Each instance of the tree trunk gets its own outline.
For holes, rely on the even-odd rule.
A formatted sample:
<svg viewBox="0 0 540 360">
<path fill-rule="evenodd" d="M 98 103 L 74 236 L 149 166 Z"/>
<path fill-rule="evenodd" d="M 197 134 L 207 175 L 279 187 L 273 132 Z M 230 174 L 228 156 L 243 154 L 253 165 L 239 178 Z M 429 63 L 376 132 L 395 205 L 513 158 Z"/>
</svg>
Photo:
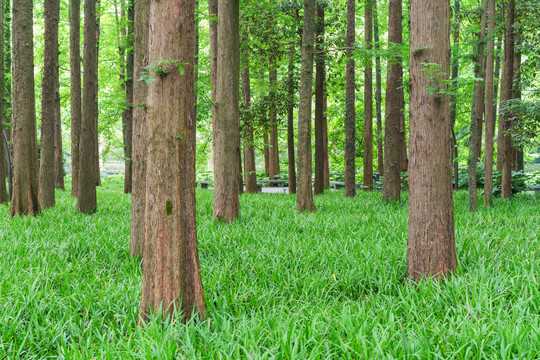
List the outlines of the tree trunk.
<svg viewBox="0 0 540 360">
<path fill-rule="evenodd" d="M 131 256 L 143 256 L 144 246 L 146 215 L 145 217 L 146 185 L 146 150 L 147 128 L 147 99 L 148 87 L 144 81 L 134 81 L 134 98 L 133 103 L 137 105 L 133 107 L 133 127 L 132 150 L 132 190 L 131 213 L 130 252 Z M 138 0 L 134 2 L 134 76 L 139 78 L 141 74 L 145 72 L 145 67 L 149 64 L 148 57 L 149 17 L 150 6 L 149 0 Z"/>
<path fill-rule="evenodd" d="M 11 42 L 11 1 L 3 1 L 3 19 L 2 17 L 3 31 L 4 50 L 3 59 L 3 66 L 4 74 L 12 74 L 12 64 L 11 59 L 12 55 Z M 11 109 L 12 105 L 11 103 L 12 91 L 11 84 L 12 86 L 11 76 L 4 76 L 4 95 L 1 100 L 3 103 L 3 114 L 5 123 L 4 132 L 9 143 L 12 152 L 12 132 L 13 128 L 12 113 Z"/>
<path fill-rule="evenodd" d="M 35 215 L 41 210 L 38 198 L 38 167 L 36 133 L 34 81 L 33 28 L 33 2 L 28 0 L 13 0 L 13 112 L 14 126 L 13 130 L 14 174 L 14 185 L 10 213 L 11 217 L 19 214 L 30 215 Z"/>
<path fill-rule="evenodd" d="M 356 145 L 355 132 L 356 124 L 355 101 L 355 61 L 353 58 L 353 53 L 352 48 L 355 42 L 355 0 L 347 0 L 347 46 L 346 55 L 347 59 L 346 64 L 346 104 L 345 127 L 345 197 L 354 197 L 356 192 L 355 187 L 356 163 Z"/>
<path fill-rule="evenodd" d="M 455 51 L 452 55 L 452 93 L 450 97 L 450 118 L 452 130 L 452 143 L 453 155 L 454 177 L 454 189 L 459 190 L 459 173 L 458 148 L 457 139 L 455 133 L 456 111 L 456 94 L 458 86 L 457 81 L 459 69 L 459 60 L 460 48 L 459 43 L 460 23 L 459 19 L 460 7 L 460 0 L 456 0 L 454 3 L 454 17 L 455 21 L 454 26 L 453 39 Z"/>
<path fill-rule="evenodd" d="M 95 81 L 93 85 L 95 94 L 94 118 L 94 132 L 93 136 L 95 156 L 94 158 L 95 168 L 95 182 L 96 186 L 100 186 L 101 184 L 100 168 L 99 157 L 99 118 L 98 99 L 98 95 L 99 88 L 98 83 L 99 75 L 98 77 L 99 65 L 99 53 L 100 31 L 100 16 L 99 18 L 100 10 L 100 0 L 97 0 L 96 7 L 96 33 L 95 31 L 96 43 L 95 47 L 96 49 L 96 54 L 94 59 L 95 73 Z"/>
<path fill-rule="evenodd" d="M 125 125 L 126 131 L 126 136 L 124 140 L 125 155 L 125 168 L 124 193 L 132 193 L 132 149 L 133 127 L 133 91 L 134 63 L 133 40 L 134 5 L 133 0 L 129 0 L 128 11 L 128 41 L 126 45 L 127 49 L 126 56 L 126 76 L 125 80 L 126 94 Z"/>
<path fill-rule="evenodd" d="M 521 54 L 518 50 L 514 55 L 513 71 L 515 79 L 513 83 L 513 87 L 512 98 L 521 102 Z M 513 151 L 515 152 L 515 156 L 513 156 L 513 162 L 512 171 L 524 171 L 524 158 L 523 147 L 518 147 L 512 146 Z M 516 44 L 519 43 L 520 33 L 518 31 L 515 37 Z M 516 121 L 515 117 L 520 115 L 515 113 L 511 116 L 515 119 L 512 122 L 512 126 L 515 126 Z"/>
<path fill-rule="evenodd" d="M 83 76 L 82 113 L 79 152 L 79 185 L 77 209 L 83 213 L 90 213 L 95 212 L 97 207 L 96 190 L 96 134 L 97 92 L 97 70 L 96 66 L 97 62 L 97 36 L 96 38 L 97 27 L 96 6 L 97 0 L 90 0 L 84 3 L 84 39 Z"/>
<path fill-rule="evenodd" d="M 184 69 L 183 76 L 176 65 L 171 63 L 165 66 L 165 73 L 162 77 L 152 73 L 158 79 L 150 84 L 148 92 L 148 136 L 146 161 L 148 170 L 146 180 L 149 191 L 146 198 L 146 236 L 144 253 L 142 295 L 140 306 L 140 320 L 147 321 L 149 315 L 159 311 L 163 317 L 174 314 L 176 309 L 183 312 L 182 322 L 187 322 L 195 312 L 201 320 L 205 320 L 206 308 L 201 279 L 197 244 L 195 194 L 195 163 L 196 125 L 194 118 L 194 0 L 183 1 L 181 7 L 175 0 L 164 0 L 151 3 L 150 14 L 149 64 L 154 64 L 164 59 L 177 59 Z"/>
<path fill-rule="evenodd" d="M 316 33 L 315 37 L 316 43 L 316 54 L 315 58 L 316 66 L 315 97 L 315 119 L 314 123 L 315 141 L 314 188 L 314 195 L 324 194 L 324 172 L 323 167 L 324 163 L 323 154 L 323 140 L 324 94 L 325 72 L 325 54 L 323 50 L 325 33 L 324 14 L 324 7 L 317 3 Z"/>
<path fill-rule="evenodd" d="M 401 58 L 399 55 L 399 48 L 402 43 L 402 4 L 400 0 L 390 0 L 388 13 L 389 15 L 389 31 L 388 35 L 389 47 L 393 56 L 389 58 L 387 67 L 385 127 L 384 154 L 384 173 L 382 195 L 384 201 L 400 201 L 401 182 L 400 178 L 401 154 L 402 150 L 401 145 L 401 118 L 403 113 L 404 103 L 404 95 L 402 73 Z"/>
<path fill-rule="evenodd" d="M 288 75 L 288 94 L 291 105 L 288 106 L 287 119 L 287 135 L 288 157 L 288 172 L 289 190 L 289 194 L 296 194 L 296 169 L 294 135 L 294 105 L 292 105 L 295 90 L 294 71 L 294 50 L 292 47 L 289 54 Z"/>
<path fill-rule="evenodd" d="M 327 93 L 327 89 L 325 84 L 323 91 L 323 149 L 322 153 L 323 161 L 323 180 L 324 188 L 328 189 L 330 186 L 329 162 L 328 143 L 328 129 L 327 106 L 328 100 Z"/>
<path fill-rule="evenodd" d="M 493 37 L 495 29 L 496 12 L 495 7 L 495 0 L 489 0 L 487 16 L 488 20 L 487 35 L 488 41 L 487 45 L 486 70 L 485 99 L 485 161 L 484 184 L 484 202 L 486 206 L 492 207 L 492 199 L 493 185 L 492 181 L 493 169 L 493 153 L 494 149 L 493 145 L 495 113 L 493 105 L 494 101 L 494 39 Z"/>
<path fill-rule="evenodd" d="M 311 122 L 313 71 L 313 61 L 316 13 L 316 4 L 315 0 L 304 0 L 304 10 L 302 44 L 302 57 L 300 87 L 298 119 L 298 174 L 297 197 L 297 207 L 300 212 L 307 211 L 314 212 L 316 209 L 313 201 L 312 182 L 312 161 L 311 138 Z"/>
<path fill-rule="evenodd" d="M 239 195 L 238 182 L 240 178 L 238 171 L 240 139 L 239 121 L 239 0 L 219 1 L 218 16 L 218 36 L 216 94 L 216 117 L 213 123 L 214 175 L 214 195 L 213 216 L 215 220 L 230 222 L 238 217 L 239 209 Z"/>
<path fill-rule="evenodd" d="M 375 61 L 376 67 L 376 91 L 375 95 L 376 105 L 377 139 L 377 151 L 378 171 L 381 176 L 384 176 L 384 168 L 383 145 L 382 118 L 382 95 L 381 62 L 379 51 L 380 50 L 378 20 L 377 1 L 373 1 L 373 12 L 374 10 L 373 23 L 374 38 L 376 53 Z"/>
<path fill-rule="evenodd" d="M 371 53 L 367 57 L 365 69 L 365 80 L 364 85 L 365 89 L 364 94 L 364 170 L 363 187 L 364 191 L 373 191 L 373 106 L 372 83 L 372 66 Z M 372 1 L 376 0 L 365 0 L 365 40 L 367 51 L 371 51 L 373 38 L 372 37 Z"/>
<path fill-rule="evenodd" d="M 3 133 L 5 128 L 4 123 L 4 110 L 3 112 L 4 104 L 3 98 L 4 92 L 4 70 L 3 67 L 0 73 L 0 130 L 0 178 L 0 204 L 4 204 L 9 201 L 8 194 L 8 190 L 6 186 L 6 178 L 8 174 L 7 168 L 8 164 L 6 158 L 6 150 L 4 146 Z M 2 61 L 2 68 L 4 63 L 3 59 L 4 51 L 4 23 L 3 6 L 0 6 L 0 19 L 2 19 L 0 27 L 0 61 Z"/>
<path fill-rule="evenodd" d="M 62 141 L 62 132 L 61 109 L 60 98 L 59 75 L 59 63 L 57 63 L 57 73 L 55 95 L 55 139 L 54 154 L 55 160 L 54 164 L 55 180 L 55 184 L 58 189 L 65 191 L 64 176 L 63 150 Z"/>
<path fill-rule="evenodd" d="M 56 112 L 55 108 L 56 94 L 58 54 L 58 33 L 59 13 L 60 5 L 59 0 L 45 0 L 44 5 L 45 28 L 44 39 L 45 48 L 44 53 L 43 79 L 42 88 L 42 105 L 41 138 L 39 194 L 40 205 L 44 208 L 55 207 L 55 175 L 54 171 L 55 153 L 54 147 L 55 143 Z"/>
<path fill-rule="evenodd" d="M 498 91 L 500 79 L 501 59 L 502 41 L 502 37 L 499 37 L 496 51 L 495 70 L 494 78 L 493 102 L 493 116 L 494 120 L 492 126 L 493 127 L 492 131 L 493 135 L 495 132 L 495 128 L 497 124 L 497 103 Z"/>
<path fill-rule="evenodd" d="M 449 18 L 450 14 L 449 2 L 444 0 L 435 0 L 431 2 L 412 0 L 410 12 L 411 24 L 410 71 L 411 86 L 410 99 L 410 153 L 409 180 L 410 184 L 409 197 L 407 275 L 414 280 L 424 277 L 444 277 L 455 270 L 457 264 L 454 231 L 454 213 L 450 159 L 450 129 L 448 83 L 450 68 Z M 425 64 L 437 64 L 430 68 Z"/>
<path fill-rule="evenodd" d="M 503 69 L 503 78 L 501 88 L 501 103 L 503 104 L 512 99 L 513 73 L 514 53 L 514 16 L 515 4 L 514 0 L 508 0 L 507 22 L 505 31 L 505 35 Z M 505 199 L 511 199 L 512 195 L 511 182 L 512 177 L 511 170 L 511 160 L 512 146 L 511 137 L 508 131 L 511 126 L 511 116 L 508 111 L 504 111 L 499 120 L 503 123 L 502 150 L 504 154 L 502 170 L 501 197 Z"/>
<path fill-rule="evenodd" d="M 255 162 L 255 156 L 253 142 L 254 143 L 252 118 L 249 115 L 244 124 L 244 167 L 245 181 L 246 185 L 245 190 L 248 193 L 256 193 L 258 192 Z M 251 92 L 249 72 L 249 60 L 244 50 L 243 67 L 241 71 L 243 104 L 245 108 L 250 112 L 251 106 Z"/>
<path fill-rule="evenodd" d="M 215 115 L 216 108 L 215 104 L 216 100 L 216 79 L 217 73 L 218 31 L 217 27 L 218 25 L 218 0 L 208 0 L 209 24 L 209 34 L 210 76 L 211 88 L 212 110 L 212 121 L 216 121 L 216 113 Z"/>
<path fill-rule="evenodd" d="M 271 102 L 269 114 L 270 136 L 270 145 L 268 150 L 269 160 L 269 172 L 268 170 L 270 180 L 275 180 L 276 176 L 279 172 L 279 161 L 278 140 L 277 117 L 274 99 L 275 99 L 275 94 L 277 90 L 277 71 L 274 64 L 271 64 L 271 68 L 269 72 L 269 77 L 270 91 L 273 95 L 271 97 L 272 101 Z"/>
<path fill-rule="evenodd" d="M 79 158 L 80 133 L 82 112 L 81 114 L 81 74 L 80 39 L 80 0 L 70 0 L 70 55 L 70 103 L 71 125 L 71 172 L 72 178 L 71 195 L 77 198 L 79 179 L 79 169 L 80 165 Z"/>
</svg>

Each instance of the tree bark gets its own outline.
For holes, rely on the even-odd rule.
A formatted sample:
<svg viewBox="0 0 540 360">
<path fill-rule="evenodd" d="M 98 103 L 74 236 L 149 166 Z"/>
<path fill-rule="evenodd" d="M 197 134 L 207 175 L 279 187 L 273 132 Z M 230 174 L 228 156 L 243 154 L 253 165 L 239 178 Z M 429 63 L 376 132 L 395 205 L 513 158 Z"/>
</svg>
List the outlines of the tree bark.
<svg viewBox="0 0 540 360">
<path fill-rule="evenodd" d="M 486 206 L 491 207 L 492 203 L 493 181 L 492 183 L 493 169 L 493 154 L 494 150 L 493 141 L 494 134 L 495 110 L 493 106 L 494 100 L 494 39 L 493 37 L 495 29 L 496 14 L 495 7 L 495 0 L 489 0 L 487 17 L 488 19 L 487 36 L 488 40 L 487 46 L 486 65 L 485 100 L 485 159 L 484 182 L 484 202 Z"/>
<path fill-rule="evenodd" d="M 78 197 L 79 169 L 80 165 L 79 156 L 80 134 L 82 112 L 81 111 L 81 74 L 80 39 L 80 0 L 70 0 L 70 55 L 70 100 L 71 128 L 71 173 L 72 177 L 71 196 Z"/>
<path fill-rule="evenodd" d="M 6 157 L 6 150 L 4 146 L 3 134 L 5 130 L 4 121 L 4 103 L 3 99 L 4 93 L 4 63 L 3 59 L 4 53 L 4 17 L 3 10 L 4 6 L 2 5 L 0 8 L 0 19 L 2 19 L 0 27 L 0 60 L 2 63 L 2 70 L 0 74 L 0 138 L 0 205 L 9 202 L 8 194 L 8 190 L 6 186 L 6 178 L 8 174 L 7 168 L 8 164 Z"/>
<path fill-rule="evenodd" d="M 365 89 L 364 94 L 364 166 L 363 189 L 365 191 L 373 191 L 373 105 L 372 82 L 372 66 L 371 53 L 367 57 L 364 75 L 365 80 L 364 85 Z M 376 0 L 365 0 L 365 40 L 367 51 L 370 52 L 372 48 L 373 35 L 372 34 L 372 1 Z"/>
<path fill-rule="evenodd" d="M 379 39 L 378 13 L 377 8 L 377 1 L 373 1 L 373 9 L 374 13 L 373 20 L 373 26 L 374 38 L 376 53 L 375 61 L 376 67 L 376 90 L 375 94 L 376 106 L 377 140 L 377 151 L 378 171 L 381 176 L 384 176 L 384 167 L 383 144 L 382 119 L 382 90 L 381 67 L 381 61 L 379 52 L 380 48 Z"/>
<path fill-rule="evenodd" d="M 455 0 L 454 5 L 454 24 L 453 39 L 455 51 L 452 54 L 452 93 L 450 97 L 450 118 L 452 130 L 452 142 L 454 174 L 454 189 L 459 190 L 459 173 L 458 148 L 457 139 L 455 133 L 456 111 L 456 95 L 458 87 L 457 81 L 459 69 L 459 58 L 460 48 L 459 43 L 460 23 L 459 19 L 460 9 L 460 0 Z"/>
<path fill-rule="evenodd" d="M 249 115 L 244 124 L 244 170 L 246 187 L 245 188 L 246 193 L 256 193 L 258 192 L 255 162 L 253 127 L 252 123 L 253 119 Z M 245 50 L 243 52 L 243 66 L 241 71 L 243 103 L 249 114 L 251 107 L 251 92 L 249 72 L 249 60 Z"/>
<path fill-rule="evenodd" d="M 216 96 L 216 117 L 213 123 L 214 175 L 214 195 L 213 216 L 215 220 L 230 222 L 238 217 L 239 211 L 239 194 L 238 183 L 241 179 L 238 171 L 240 139 L 239 122 L 239 70 L 240 66 L 239 55 L 239 0 L 228 0 L 218 2 L 218 38 L 217 61 Z"/>
<path fill-rule="evenodd" d="M 302 43 L 302 57 L 300 87 L 298 119 L 298 173 L 297 196 L 297 207 L 300 212 L 307 211 L 314 212 L 316 209 L 313 201 L 312 182 L 312 161 L 311 138 L 311 122 L 313 71 L 313 61 L 316 13 L 316 4 L 315 0 L 304 0 L 304 13 Z"/>
<path fill-rule="evenodd" d="M 202 321 L 206 315 L 206 307 L 201 279 L 197 244 L 195 194 L 195 161 L 196 125 L 194 118 L 194 0 L 183 1 L 181 7 L 176 0 L 165 0 L 150 3 L 150 16 L 149 63 L 154 64 L 165 59 L 173 59 L 183 66 L 185 72 L 181 75 L 178 66 L 172 63 L 165 65 L 165 75 L 151 74 L 158 78 L 150 84 L 148 94 L 148 136 L 146 160 L 147 170 L 146 222 L 142 293 L 140 308 L 140 319 L 145 322 L 150 314 L 157 312 L 164 316 L 173 314 L 177 309 L 182 311 L 182 321 L 187 322 L 195 312 Z"/>
<path fill-rule="evenodd" d="M 324 188 L 328 189 L 330 186 L 329 157 L 328 148 L 328 127 L 327 106 L 328 100 L 327 93 L 327 89 L 325 84 L 323 91 L 323 131 L 322 129 L 323 137 L 323 149 L 322 153 L 323 161 L 323 180 Z"/>
<path fill-rule="evenodd" d="M 218 0 L 208 0 L 209 22 L 209 32 L 210 70 L 211 91 L 212 107 L 212 121 L 216 121 L 216 115 L 215 113 L 216 109 L 215 105 L 216 99 L 216 84 L 217 68 L 218 36 Z"/>
<path fill-rule="evenodd" d="M 270 136 L 270 145 L 268 150 L 269 160 L 269 172 L 268 170 L 270 180 L 276 180 L 276 175 L 280 172 L 279 165 L 278 136 L 277 121 L 277 117 L 274 99 L 277 89 L 277 71 L 275 67 L 275 64 L 271 64 L 271 68 L 269 72 L 269 77 L 270 91 L 273 95 L 271 97 L 272 101 L 271 102 L 269 114 Z"/>
<path fill-rule="evenodd" d="M 287 135 L 288 157 L 288 172 L 289 190 L 289 194 L 296 194 L 296 166 L 294 136 L 294 105 L 292 105 L 295 90 L 294 71 L 294 50 L 292 46 L 289 54 L 288 75 L 288 93 L 291 105 L 288 106 L 287 117 Z"/>
<path fill-rule="evenodd" d="M 414 280 L 424 277 L 444 277 L 455 270 L 457 264 L 454 231 L 454 219 L 450 157 L 450 129 L 448 83 L 450 68 L 450 42 L 449 23 L 450 9 L 449 2 L 444 0 L 435 0 L 431 2 L 412 0 L 410 12 L 411 24 L 410 77 L 411 81 L 410 104 L 410 153 L 409 180 L 410 184 L 409 201 L 407 275 Z M 437 64 L 427 68 L 426 64 Z"/>
<path fill-rule="evenodd" d="M 57 74 L 55 90 L 55 139 L 54 154 L 55 160 L 54 164 L 55 180 L 55 184 L 58 189 L 65 191 L 64 176 L 63 150 L 62 139 L 62 129 L 61 112 L 60 95 L 59 72 L 60 68 L 57 62 Z"/>
<path fill-rule="evenodd" d="M 100 31 L 100 9 L 100 1 L 102 0 L 97 0 L 96 7 L 96 30 L 95 35 L 96 39 L 95 42 L 96 54 L 94 58 L 95 74 L 95 79 L 93 92 L 95 93 L 95 102 L 96 104 L 93 110 L 94 112 L 94 131 L 93 136 L 95 155 L 94 159 L 95 167 L 95 185 L 100 187 L 101 183 L 99 155 L 99 113 L 98 104 L 99 88 L 98 83 L 99 75 L 98 77 L 99 65 L 99 53 Z"/>
<path fill-rule="evenodd" d="M 97 39 L 96 35 L 97 31 L 97 25 L 96 8 L 97 0 L 88 0 L 84 5 L 84 38 L 83 77 L 82 112 L 79 151 L 79 184 L 77 208 L 81 213 L 91 213 L 95 212 L 97 207 L 96 190 L 96 131 L 97 126 L 96 122 L 97 104 Z"/>
<path fill-rule="evenodd" d="M 132 193 L 132 159 L 133 153 L 132 149 L 133 127 L 133 101 L 134 87 L 133 83 L 134 71 L 133 33 L 134 11 L 134 7 L 133 0 L 129 0 L 128 11 L 128 21 L 126 63 L 126 76 L 125 80 L 126 94 L 126 107 L 124 111 L 126 135 L 124 141 L 125 155 L 125 168 L 124 193 Z"/>
<path fill-rule="evenodd" d="M 146 215 L 145 217 L 146 187 L 146 150 L 147 128 L 147 101 L 148 85 L 143 81 L 135 81 L 134 84 L 133 131 L 132 146 L 132 186 L 130 248 L 130 254 L 135 257 L 139 256 L 143 257 L 144 246 Z M 146 71 L 145 67 L 149 64 L 148 57 L 149 18 L 150 6 L 150 0 L 138 0 L 134 2 L 134 75 L 138 78 Z"/>
<path fill-rule="evenodd" d="M 519 50 L 515 52 L 514 57 L 513 69 L 514 77 L 512 96 L 513 99 L 521 101 L 521 53 Z M 523 147 L 516 146 L 512 146 L 514 156 L 513 157 L 513 162 L 512 171 L 524 171 L 524 158 Z M 519 43 L 520 34 L 518 30 L 515 37 L 515 44 Z M 515 113 L 511 116 L 515 119 L 512 122 L 512 126 L 515 126 L 516 118 L 520 115 Z"/>
<path fill-rule="evenodd" d="M 315 143 L 314 186 L 314 195 L 324 194 L 324 180 L 323 137 L 324 97 L 325 69 L 325 54 L 323 50 L 325 33 L 324 14 L 324 7 L 317 3 L 316 32 L 315 38 L 316 44 L 316 54 L 315 58 L 316 66 L 315 97 L 315 117 L 314 121 Z"/>
<path fill-rule="evenodd" d="M 33 26 L 33 2 L 28 0 L 13 0 L 13 112 L 14 126 L 13 130 L 14 174 L 14 185 L 10 213 L 11 217 L 19 214 L 30 215 L 35 215 L 41 210 L 38 198 L 38 173 L 39 169 L 37 155 L 34 81 Z"/>
<path fill-rule="evenodd" d="M 355 101 L 355 62 L 352 49 L 355 42 L 355 0 L 347 0 L 347 46 L 346 55 L 347 59 L 346 64 L 346 99 L 345 132 L 345 197 L 354 197 L 356 193 L 355 186 L 356 164 L 356 137 L 355 132 L 356 124 Z"/>
<path fill-rule="evenodd" d="M 401 161 L 401 118 L 403 113 L 404 103 L 404 95 L 402 73 L 402 61 L 398 51 L 402 43 L 402 4 L 400 0 L 390 0 L 388 14 L 389 31 L 388 35 L 389 47 L 393 56 L 388 60 L 386 96 L 385 129 L 384 152 L 384 173 L 382 195 L 383 201 L 399 201 L 401 188 L 400 171 Z"/>
<path fill-rule="evenodd" d="M 12 59 L 11 38 L 11 1 L 3 1 L 3 19 L 2 17 L 3 31 L 4 50 L 3 59 L 3 66 L 4 74 L 12 74 L 12 64 L 11 57 Z M 11 76 L 4 76 L 4 95 L 1 100 L 3 103 L 3 114 L 5 123 L 4 132 L 9 143 L 12 152 L 12 134 L 13 126 L 11 105 L 12 91 L 12 85 Z"/>
</svg>

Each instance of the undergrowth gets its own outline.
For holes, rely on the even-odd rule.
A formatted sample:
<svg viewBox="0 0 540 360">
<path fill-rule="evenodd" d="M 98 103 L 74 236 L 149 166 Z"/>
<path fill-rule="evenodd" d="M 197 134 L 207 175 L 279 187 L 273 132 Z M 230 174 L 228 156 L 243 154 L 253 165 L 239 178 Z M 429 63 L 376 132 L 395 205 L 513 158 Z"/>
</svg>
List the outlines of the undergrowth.
<svg viewBox="0 0 540 360">
<path fill-rule="evenodd" d="M 212 191 L 197 190 L 197 223 L 202 276 L 209 317 L 203 322 L 192 321 L 185 325 L 176 319 L 154 319 L 143 327 L 137 326 L 142 274 L 139 260 L 131 258 L 128 251 L 130 197 L 123 194 L 120 180 L 108 180 L 98 190 L 98 212 L 91 216 L 79 214 L 69 192 L 57 192 L 57 207 L 43 211 L 38 217 L 9 217 L 7 205 L 0 208 L 0 359 L 201 359 L 338 359 L 411 358 L 436 359 L 537 358 L 540 353 L 540 299 L 538 279 L 540 272 L 540 200 L 538 196 L 518 195 L 510 202 L 498 199 L 490 210 L 482 206 L 477 214 L 467 212 L 467 192 L 456 192 L 456 239 L 459 265 L 457 272 L 445 283 L 426 281 L 413 285 L 406 279 L 407 199 L 398 204 L 382 204 L 379 193 L 359 193 L 355 199 L 345 199 L 341 190 L 316 197 L 317 213 L 298 214 L 294 195 L 267 194 L 241 195 L 241 217 L 229 226 L 212 222 Z"/>
</svg>

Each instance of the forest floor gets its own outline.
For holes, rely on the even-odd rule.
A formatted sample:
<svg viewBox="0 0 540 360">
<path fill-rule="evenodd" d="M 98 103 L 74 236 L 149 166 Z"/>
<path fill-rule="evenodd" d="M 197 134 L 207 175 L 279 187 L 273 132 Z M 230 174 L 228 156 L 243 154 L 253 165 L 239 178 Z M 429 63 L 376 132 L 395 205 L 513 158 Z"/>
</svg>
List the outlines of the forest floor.
<svg viewBox="0 0 540 360">
<path fill-rule="evenodd" d="M 117 179 L 107 179 L 98 190 L 98 212 L 91 216 L 79 214 L 69 192 L 57 192 L 57 206 L 36 217 L 8 217 L 8 206 L 0 206 L 0 359 L 42 359 L 47 358 L 94 359 L 357 359 L 394 358 L 487 359 L 539 358 L 540 349 L 540 195 L 518 195 L 510 202 L 496 199 L 494 208 L 488 209 L 481 205 L 477 214 L 467 212 L 467 191 L 456 192 L 456 231 L 458 271 L 444 283 L 425 281 L 415 285 L 406 280 L 407 207 L 405 199 L 399 204 L 382 204 L 379 192 L 358 194 L 355 199 L 345 199 L 341 190 L 315 197 L 317 213 L 301 214 L 296 211 L 295 195 L 273 194 L 241 195 L 241 218 L 228 226 L 212 222 L 212 191 L 197 190 L 198 235 L 202 277 L 208 309 L 208 319 L 204 322 L 191 322 L 186 325 L 175 319 L 164 324 L 155 319 L 144 327 L 137 326 L 141 286 L 140 261 L 130 257 L 128 250 L 130 209 L 130 196 L 122 194 L 122 183 Z"/>
</svg>

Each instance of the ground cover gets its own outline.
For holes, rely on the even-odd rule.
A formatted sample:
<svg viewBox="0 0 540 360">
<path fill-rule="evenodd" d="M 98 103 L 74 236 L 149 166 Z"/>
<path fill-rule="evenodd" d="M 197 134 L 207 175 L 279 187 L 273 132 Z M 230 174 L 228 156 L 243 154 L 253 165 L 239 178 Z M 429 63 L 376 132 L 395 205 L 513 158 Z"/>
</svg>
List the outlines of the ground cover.
<svg viewBox="0 0 540 360">
<path fill-rule="evenodd" d="M 228 225 L 212 223 L 212 191 L 197 190 L 198 230 L 202 277 L 208 308 L 208 321 L 184 325 L 176 320 L 161 322 L 156 319 L 143 328 L 137 326 L 141 273 L 139 261 L 129 257 L 129 195 L 123 195 L 121 180 L 109 179 L 98 190 L 98 213 L 91 216 L 78 214 L 69 192 L 57 192 L 57 207 L 45 210 L 38 218 L 21 217 L 9 218 L 7 206 L 0 207 L 0 359 L 41 359 L 46 358 L 95 359 L 229 359 L 309 359 L 438 358 L 485 359 L 537 358 L 540 353 L 540 196 L 518 195 L 511 203 L 496 198 L 494 209 L 481 208 L 475 215 L 467 212 L 467 192 L 456 192 L 456 232 L 458 259 L 458 272 L 444 284 L 429 282 L 412 285 L 405 278 L 406 265 L 407 213 L 406 200 L 392 205 L 380 203 L 380 193 L 359 193 L 355 199 L 345 199 L 341 190 L 316 197 L 317 214 L 298 214 L 295 195 L 269 194 L 242 195 L 240 220 Z"/>
</svg>

